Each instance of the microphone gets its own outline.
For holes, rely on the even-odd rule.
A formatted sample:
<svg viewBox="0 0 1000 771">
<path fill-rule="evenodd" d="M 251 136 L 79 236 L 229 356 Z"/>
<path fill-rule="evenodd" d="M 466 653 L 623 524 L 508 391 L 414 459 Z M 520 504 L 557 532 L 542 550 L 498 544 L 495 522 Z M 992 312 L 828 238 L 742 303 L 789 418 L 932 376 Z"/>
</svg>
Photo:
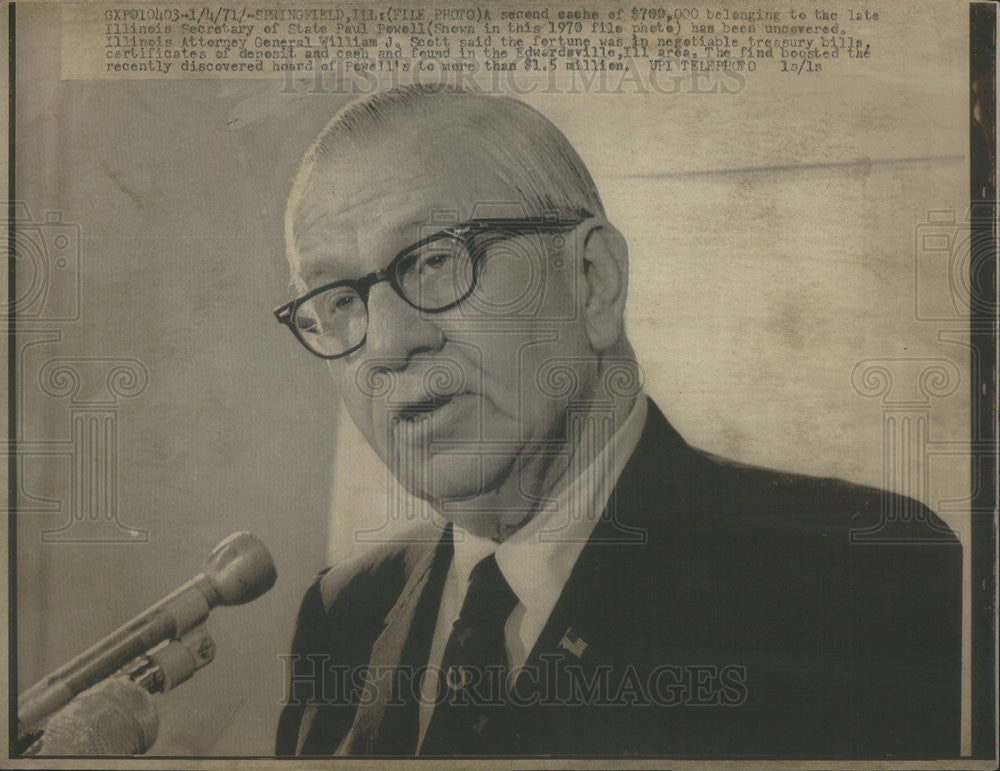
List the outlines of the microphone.
<svg viewBox="0 0 1000 771">
<path fill-rule="evenodd" d="M 212 608 L 221 605 L 238 605 L 254 600 L 272 587 L 276 579 L 276 572 L 267 547 L 248 532 L 236 532 L 224 539 L 212 552 L 200 573 L 175 591 L 33 686 L 20 697 L 18 703 L 19 734 L 39 731 L 43 720 L 82 693 L 111 675 L 137 657 L 166 640 L 178 640 L 203 622 Z M 115 686 L 108 686 L 109 692 L 121 690 Z"/>
</svg>

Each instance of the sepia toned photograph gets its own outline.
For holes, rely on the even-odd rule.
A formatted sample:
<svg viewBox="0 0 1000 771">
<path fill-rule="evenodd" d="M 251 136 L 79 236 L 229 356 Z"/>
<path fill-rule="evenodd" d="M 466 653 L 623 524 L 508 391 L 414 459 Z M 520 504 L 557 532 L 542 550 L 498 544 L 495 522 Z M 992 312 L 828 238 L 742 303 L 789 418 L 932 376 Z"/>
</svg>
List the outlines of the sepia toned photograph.
<svg viewBox="0 0 1000 771">
<path fill-rule="evenodd" d="M 741 2 L 676 5 L 480 2 L 98 3 L 7 3 L 7 345 L 8 767 L 304 767 L 308 766 L 673 767 L 991 768 L 996 764 L 996 6 L 979 2 L 802 5 Z"/>
</svg>

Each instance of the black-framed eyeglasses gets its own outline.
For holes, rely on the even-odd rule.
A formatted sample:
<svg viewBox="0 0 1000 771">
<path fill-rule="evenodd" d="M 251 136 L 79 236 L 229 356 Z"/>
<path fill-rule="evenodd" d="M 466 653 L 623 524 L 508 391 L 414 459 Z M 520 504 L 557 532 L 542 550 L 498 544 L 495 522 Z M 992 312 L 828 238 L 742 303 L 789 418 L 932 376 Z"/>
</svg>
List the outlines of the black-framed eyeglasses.
<svg viewBox="0 0 1000 771">
<path fill-rule="evenodd" d="M 399 296 L 412 307 L 425 313 L 439 313 L 454 308 L 468 298 L 476 288 L 482 261 L 490 246 L 501 240 L 528 233 L 558 232 L 571 230 L 584 221 L 585 217 L 573 219 L 532 218 L 471 220 L 435 233 L 402 250 L 386 267 L 358 279 L 338 281 L 320 286 L 274 310 L 277 320 L 290 328 L 297 339 L 313 354 L 324 359 L 336 359 L 354 352 L 365 344 L 368 326 L 368 295 L 376 283 L 388 282 Z"/>
</svg>

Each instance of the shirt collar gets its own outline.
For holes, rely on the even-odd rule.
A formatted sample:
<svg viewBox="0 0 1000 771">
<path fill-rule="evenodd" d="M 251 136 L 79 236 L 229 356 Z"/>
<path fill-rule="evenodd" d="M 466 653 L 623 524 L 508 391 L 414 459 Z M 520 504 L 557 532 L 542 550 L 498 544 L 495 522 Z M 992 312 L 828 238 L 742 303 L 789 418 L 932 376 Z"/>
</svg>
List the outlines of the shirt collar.
<svg viewBox="0 0 1000 771">
<path fill-rule="evenodd" d="M 640 392 L 628 417 L 586 468 L 567 484 L 558 496 L 545 505 L 526 525 L 502 543 L 475 536 L 455 526 L 454 561 L 459 585 L 463 594 L 473 567 L 493 552 L 506 580 L 528 612 L 550 613 L 554 606 L 584 545 L 603 513 L 617 480 L 637 445 L 647 418 L 647 399 Z"/>
</svg>

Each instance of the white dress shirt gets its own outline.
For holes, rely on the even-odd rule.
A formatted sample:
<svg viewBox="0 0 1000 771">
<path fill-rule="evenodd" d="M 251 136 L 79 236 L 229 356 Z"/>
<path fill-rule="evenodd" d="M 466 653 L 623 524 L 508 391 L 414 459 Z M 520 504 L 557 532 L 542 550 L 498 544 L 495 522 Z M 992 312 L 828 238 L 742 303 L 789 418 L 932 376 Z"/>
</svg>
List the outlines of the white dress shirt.
<svg viewBox="0 0 1000 771">
<path fill-rule="evenodd" d="M 483 559 L 494 552 L 500 569 L 519 601 L 505 625 L 505 640 L 509 669 L 512 674 L 525 663 L 552 611 L 586 542 L 601 516 L 624 466 L 637 445 L 647 418 L 646 396 L 640 393 L 628 417 L 585 469 L 569 482 L 558 496 L 541 509 L 526 525 L 501 543 L 472 535 L 457 526 L 453 528 L 454 556 L 446 579 L 421 694 L 418 748 L 422 743 L 433 712 L 440 668 L 449 636 L 462 607 L 472 569 Z"/>
</svg>

